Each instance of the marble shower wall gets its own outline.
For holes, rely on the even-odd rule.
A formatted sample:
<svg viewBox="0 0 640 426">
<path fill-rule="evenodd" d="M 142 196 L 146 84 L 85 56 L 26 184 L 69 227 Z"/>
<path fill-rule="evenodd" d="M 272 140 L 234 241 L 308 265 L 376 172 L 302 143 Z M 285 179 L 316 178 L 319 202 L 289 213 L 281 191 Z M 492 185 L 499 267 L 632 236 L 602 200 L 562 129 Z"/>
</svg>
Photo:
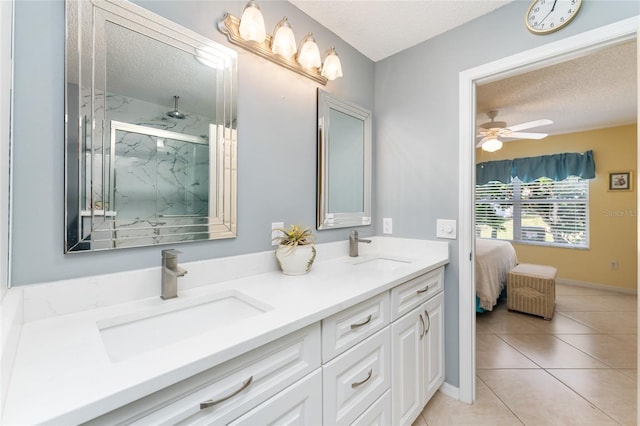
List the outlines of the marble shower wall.
<svg viewBox="0 0 640 426">
<path fill-rule="evenodd" d="M 118 130 L 116 132 L 115 152 L 111 152 L 111 123 L 115 121 L 169 131 L 209 140 L 209 125 L 213 120 L 184 111 L 186 119 L 176 119 L 166 115 L 172 106 L 157 105 L 120 95 L 106 94 L 106 104 L 102 102 L 103 96 L 97 96 L 96 105 L 105 105 L 106 113 L 98 106 L 95 120 L 105 119 L 104 139 L 97 135 L 94 145 L 92 163 L 90 146 L 86 146 L 85 162 L 86 208 L 90 208 L 91 199 L 88 195 L 92 191 L 94 209 L 104 209 L 115 213 L 117 227 L 109 220 L 97 226 L 107 232 L 102 238 L 119 240 L 115 246 L 137 245 L 157 242 L 160 237 L 165 241 L 181 241 L 208 237 L 209 193 L 210 153 L 207 145 Z M 113 172 L 108 164 L 113 160 Z M 94 222 L 100 222 L 101 218 L 94 217 Z M 199 236 L 188 235 L 199 231 Z M 160 229 L 159 225 L 170 228 Z"/>
</svg>

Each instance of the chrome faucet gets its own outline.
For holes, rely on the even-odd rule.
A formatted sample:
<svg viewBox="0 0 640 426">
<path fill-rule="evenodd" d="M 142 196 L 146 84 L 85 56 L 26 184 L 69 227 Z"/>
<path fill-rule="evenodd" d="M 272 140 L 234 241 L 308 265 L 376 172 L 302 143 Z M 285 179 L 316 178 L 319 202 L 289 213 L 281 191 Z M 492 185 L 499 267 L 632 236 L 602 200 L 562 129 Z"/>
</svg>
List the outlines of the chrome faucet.
<svg viewBox="0 0 640 426">
<path fill-rule="evenodd" d="M 177 256 L 178 258 L 179 251 L 172 249 L 162 250 L 162 261 L 161 294 L 161 298 L 165 300 L 177 297 L 177 278 L 186 275 L 187 271 L 177 266 L 178 262 Z"/>
<path fill-rule="evenodd" d="M 349 241 L 349 256 L 352 257 L 357 257 L 358 255 L 358 244 L 359 242 L 366 243 L 371 243 L 371 240 L 367 239 L 359 239 L 357 230 L 353 230 L 350 232 Z"/>
</svg>

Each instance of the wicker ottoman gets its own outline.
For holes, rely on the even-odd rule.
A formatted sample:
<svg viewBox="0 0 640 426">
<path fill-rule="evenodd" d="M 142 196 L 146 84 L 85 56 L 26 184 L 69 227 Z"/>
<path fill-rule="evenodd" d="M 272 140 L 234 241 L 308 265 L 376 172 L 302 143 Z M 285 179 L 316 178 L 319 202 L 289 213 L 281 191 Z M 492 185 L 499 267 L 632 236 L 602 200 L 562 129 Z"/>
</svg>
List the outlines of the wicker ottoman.
<svg viewBox="0 0 640 426">
<path fill-rule="evenodd" d="M 551 320 L 554 314 L 555 300 L 555 282 L 557 269 L 551 266 L 530 264 L 519 264 L 508 273 L 507 280 L 507 306 L 509 310 L 517 311 L 531 314 L 541 316 L 546 320 Z"/>
</svg>

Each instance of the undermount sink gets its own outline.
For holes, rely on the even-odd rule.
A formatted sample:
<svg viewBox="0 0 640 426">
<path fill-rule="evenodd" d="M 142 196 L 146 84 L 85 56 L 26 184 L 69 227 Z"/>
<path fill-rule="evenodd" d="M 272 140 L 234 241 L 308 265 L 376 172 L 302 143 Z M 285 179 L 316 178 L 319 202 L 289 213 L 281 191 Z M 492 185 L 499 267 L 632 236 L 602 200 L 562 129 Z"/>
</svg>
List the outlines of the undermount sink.
<svg viewBox="0 0 640 426">
<path fill-rule="evenodd" d="M 156 307 L 98 321 L 97 325 L 107 352 L 112 361 L 122 361 L 134 356 L 172 344 L 188 338 L 225 327 L 238 322 L 264 313 L 272 309 L 272 307 L 238 291 L 231 290 L 218 293 L 205 297 L 185 299 L 174 299 Z"/>
<path fill-rule="evenodd" d="M 367 257 L 357 258 L 349 261 L 352 265 L 357 266 L 361 265 L 366 266 L 379 270 L 383 269 L 386 270 L 393 270 L 400 267 L 404 266 L 412 262 L 412 260 L 380 256 L 375 257 Z"/>
</svg>

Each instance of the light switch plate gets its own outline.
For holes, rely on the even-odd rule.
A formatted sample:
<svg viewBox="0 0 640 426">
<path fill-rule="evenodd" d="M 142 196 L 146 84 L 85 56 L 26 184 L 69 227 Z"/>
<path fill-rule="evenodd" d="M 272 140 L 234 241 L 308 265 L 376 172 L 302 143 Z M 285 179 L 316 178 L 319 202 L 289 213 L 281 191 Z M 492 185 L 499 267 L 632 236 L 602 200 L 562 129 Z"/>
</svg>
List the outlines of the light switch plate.
<svg viewBox="0 0 640 426">
<path fill-rule="evenodd" d="M 392 218 L 383 218 L 383 234 L 392 234 Z"/>
<path fill-rule="evenodd" d="M 279 228 L 284 228 L 284 222 L 276 222 L 271 224 L 271 230 L 272 230 L 271 235 L 272 241 L 271 239 L 271 244 L 272 246 L 276 246 L 279 244 L 276 242 L 274 242 L 274 238 L 276 238 L 282 235 L 282 231 L 276 230 Z"/>
<path fill-rule="evenodd" d="M 437 232 L 436 236 L 439 238 L 452 239 L 456 239 L 456 220 L 437 219 Z"/>
</svg>

